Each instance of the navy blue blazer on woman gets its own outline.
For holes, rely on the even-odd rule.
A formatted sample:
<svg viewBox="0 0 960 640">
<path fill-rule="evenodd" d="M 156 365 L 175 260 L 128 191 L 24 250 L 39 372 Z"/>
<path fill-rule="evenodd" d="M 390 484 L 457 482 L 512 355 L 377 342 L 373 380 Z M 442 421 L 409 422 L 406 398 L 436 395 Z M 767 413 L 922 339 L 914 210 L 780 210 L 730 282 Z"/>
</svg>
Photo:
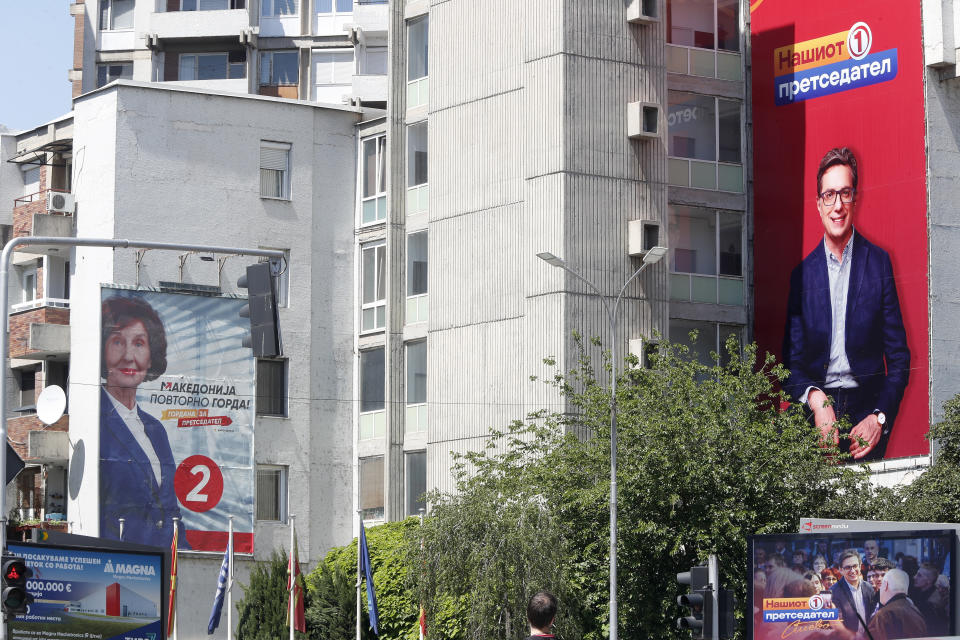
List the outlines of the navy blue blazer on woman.
<svg viewBox="0 0 960 640">
<path fill-rule="evenodd" d="M 158 420 L 138 408 L 138 413 L 160 462 L 162 482 L 158 485 L 149 459 L 133 436 L 105 390 L 101 390 L 100 411 L 100 537 L 120 540 L 119 518 L 124 517 L 123 541 L 162 547 L 171 546 L 173 531 L 173 518 L 181 515 L 174 487 L 175 462 L 166 432 Z M 178 546 L 187 549 L 181 520 Z"/>
<path fill-rule="evenodd" d="M 846 353 L 853 376 L 864 394 L 875 399 L 874 409 L 882 411 L 889 417 L 883 433 L 888 436 L 909 379 L 910 357 L 891 262 L 888 253 L 856 232 L 852 236 L 852 259 L 844 329 Z M 829 359 L 832 324 L 831 299 L 824 240 L 791 273 L 787 318 L 783 344 L 784 364 L 791 372 L 784 389 L 798 402 L 809 386 L 824 388 Z"/>
</svg>

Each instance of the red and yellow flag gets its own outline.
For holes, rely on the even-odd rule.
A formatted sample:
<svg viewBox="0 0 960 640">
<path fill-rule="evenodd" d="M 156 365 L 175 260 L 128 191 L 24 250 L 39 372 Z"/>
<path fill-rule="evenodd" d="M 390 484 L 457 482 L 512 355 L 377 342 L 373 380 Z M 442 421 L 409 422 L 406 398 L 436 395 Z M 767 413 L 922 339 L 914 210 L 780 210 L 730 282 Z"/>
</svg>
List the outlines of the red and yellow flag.
<svg viewBox="0 0 960 640">
<path fill-rule="evenodd" d="M 178 527 L 176 521 L 175 523 L 171 548 L 170 581 L 168 607 L 167 636 L 172 635 L 174 626 L 173 623 L 175 614 L 176 592 L 177 564 Z"/>
</svg>

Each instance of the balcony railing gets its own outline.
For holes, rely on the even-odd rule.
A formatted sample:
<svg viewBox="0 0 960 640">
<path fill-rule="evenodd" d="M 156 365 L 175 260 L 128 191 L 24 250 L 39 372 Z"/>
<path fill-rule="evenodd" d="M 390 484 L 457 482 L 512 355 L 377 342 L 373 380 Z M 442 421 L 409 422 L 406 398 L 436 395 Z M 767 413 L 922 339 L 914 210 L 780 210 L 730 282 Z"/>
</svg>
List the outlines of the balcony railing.
<svg viewBox="0 0 960 640">
<path fill-rule="evenodd" d="M 10 313 L 15 313 L 45 307 L 64 308 L 69 310 L 70 302 L 68 299 L 45 297 L 14 304 L 10 308 Z"/>
<path fill-rule="evenodd" d="M 71 193 L 67 190 L 50 188 L 48 189 L 39 191 L 31 194 L 25 195 L 15 199 L 14 204 L 15 208 L 39 201 L 45 201 L 47 192 Z M 62 215 L 72 215 L 70 214 L 61 214 Z"/>
</svg>

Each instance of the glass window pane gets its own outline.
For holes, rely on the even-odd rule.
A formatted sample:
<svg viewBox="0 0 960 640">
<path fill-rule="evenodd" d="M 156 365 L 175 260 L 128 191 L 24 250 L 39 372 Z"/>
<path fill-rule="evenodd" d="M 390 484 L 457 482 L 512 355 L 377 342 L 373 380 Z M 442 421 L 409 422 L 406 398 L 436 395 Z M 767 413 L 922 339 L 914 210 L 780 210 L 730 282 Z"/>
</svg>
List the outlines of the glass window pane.
<svg viewBox="0 0 960 640">
<path fill-rule="evenodd" d="M 195 72 L 196 60 L 196 56 L 192 55 L 180 55 L 179 62 L 179 71 L 178 80 L 195 80 L 196 78 Z"/>
<path fill-rule="evenodd" d="M 427 231 L 412 234 L 408 235 L 407 252 L 407 296 L 413 296 L 427 293 L 428 259 L 428 240 Z"/>
<path fill-rule="evenodd" d="M 216 79 L 225 79 L 227 76 L 227 54 L 210 54 L 197 56 L 198 60 L 198 69 L 197 74 L 199 80 Z"/>
<path fill-rule="evenodd" d="M 362 518 L 366 520 L 384 519 L 384 461 L 382 456 L 377 457 L 365 458 L 360 460 L 359 485 L 359 503 Z"/>
<path fill-rule="evenodd" d="M 353 0 L 336 0 L 337 12 L 352 12 L 353 8 Z"/>
<path fill-rule="evenodd" d="M 423 341 L 406 344 L 407 384 L 406 394 L 407 398 L 407 404 L 418 404 L 426 402 L 427 356 L 427 343 Z"/>
<path fill-rule="evenodd" d="M 668 116 L 669 156 L 716 161 L 716 126 L 714 97 L 679 91 L 668 91 Z M 737 143 L 739 150 L 739 139 Z"/>
<path fill-rule="evenodd" d="M 256 406 L 256 415 L 281 416 L 286 415 L 286 360 L 272 360 L 258 359 L 257 364 L 257 374 L 256 387 L 257 391 Z"/>
<path fill-rule="evenodd" d="M 369 47 L 365 49 L 362 59 L 362 63 L 361 74 L 368 75 L 386 75 L 388 66 L 387 49 L 383 47 Z"/>
<path fill-rule="evenodd" d="M 134 25 L 134 10 L 135 0 L 112 0 L 113 7 L 112 24 L 112 29 L 132 29 Z"/>
<path fill-rule="evenodd" d="M 297 0 L 273 0 L 276 13 L 274 14 L 279 16 L 286 15 L 297 15 Z"/>
<path fill-rule="evenodd" d="M 666 27 L 668 43 L 680 45 L 714 49 L 714 25 L 713 4 L 712 0 L 667 0 L 667 23 Z"/>
<path fill-rule="evenodd" d="M 406 516 L 419 515 L 420 508 L 426 510 L 426 504 L 422 497 L 426 490 L 426 451 L 406 453 L 406 466 L 405 470 L 406 482 Z"/>
<path fill-rule="evenodd" d="M 724 162 L 741 163 L 741 155 L 740 102 L 718 99 L 719 127 L 719 161 Z"/>
<path fill-rule="evenodd" d="M 316 5 L 318 13 L 331 13 L 333 6 L 333 0 L 314 0 L 318 3 Z"/>
<path fill-rule="evenodd" d="M 386 136 L 382 136 L 378 138 L 378 174 L 377 193 L 385 193 L 386 189 Z"/>
<path fill-rule="evenodd" d="M 371 246 L 362 248 L 362 304 L 372 303 L 377 301 L 377 279 L 376 268 L 377 254 L 376 247 Z"/>
<path fill-rule="evenodd" d="M 688 345 L 691 349 L 692 355 L 701 363 L 711 367 L 714 363 L 709 355 L 711 351 L 716 351 L 717 340 L 716 325 L 710 322 L 693 321 L 671 318 L 669 336 L 671 342 Z M 698 331 L 696 342 L 692 344 L 689 335 L 692 330 Z"/>
<path fill-rule="evenodd" d="M 376 300 L 381 301 L 385 300 L 385 253 L 386 245 L 381 245 L 376 248 Z"/>
<path fill-rule="evenodd" d="M 362 151 L 362 197 L 366 198 L 376 194 L 377 164 L 377 138 L 363 140 Z"/>
<path fill-rule="evenodd" d="M 408 126 L 407 131 L 408 138 L 407 143 L 408 148 L 407 159 L 408 186 L 414 186 L 428 183 L 428 135 L 427 122 Z"/>
<path fill-rule="evenodd" d="M 408 48 L 408 62 L 407 77 L 408 81 L 426 77 L 429 71 L 428 62 L 429 22 L 427 15 L 407 22 Z"/>
<path fill-rule="evenodd" d="M 739 0 L 717 0 L 717 48 L 729 51 L 739 51 Z"/>
<path fill-rule="evenodd" d="M 361 391 L 360 412 L 384 410 L 385 364 L 383 347 L 360 352 L 360 381 Z"/>
<path fill-rule="evenodd" d="M 285 521 L 286 483 L 285 478 L 287 469 L 266 467 L 258 467 L 256 471 L 256 485 L 255 490 L 256 520 Z"/>
<path fill-rule="evenodd" d="M 100 13 L 99 28 L 102 30 L 107 30 L 111 29 L 109 17 L 110 15 L 110 0 L 103 0 L 100 4 Z"/>
<path fill-rule="evenodd" d="M 742 216 L 738 214 L 721 212 L 719 216 L 719 274 L 729 276 L 742 276 Z"/>
<path fill-rule="evenodd" d="M 298 84 L 299 70 L 298 54 L 295 50 L 291 52 L 274 52 L 272 55 L 271 76 L 269 84 L 286 85 L 294 85 Z"/>
<path fill-rule="evenodd" d="M 709 275 L 716 275 L 716 215 L 713 210 L 677 205 L 669 205 L 669 239 L 671 271 L 679 273 L 693 273 Z"/>
</svg>

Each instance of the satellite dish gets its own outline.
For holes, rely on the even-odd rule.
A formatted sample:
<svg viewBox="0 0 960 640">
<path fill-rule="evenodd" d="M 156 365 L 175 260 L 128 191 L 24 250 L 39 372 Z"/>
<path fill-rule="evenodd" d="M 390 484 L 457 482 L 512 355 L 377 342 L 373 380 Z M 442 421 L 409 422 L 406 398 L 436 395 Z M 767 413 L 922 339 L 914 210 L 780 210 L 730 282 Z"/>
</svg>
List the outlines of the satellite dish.
<svg viewBox="0 0 960 640">
<path fill-rule="evenodd" d="M 51 425 L 56 422 L 63 416 L 66 405 L 66 396 L 64 390 L 60 387 L 56 385 L 49 385 L 43 389 L 37 400 L 37 416 L 45 425 Z"/>
<path fill-rule="evenodd" d="M 69 466 L 68 490 L 71 499 L 76 500 L 79 494 L 82 483 L 85 467 L 85 447 L 84 442 L 81 438 L 74 446 Z"/>
</svg>

